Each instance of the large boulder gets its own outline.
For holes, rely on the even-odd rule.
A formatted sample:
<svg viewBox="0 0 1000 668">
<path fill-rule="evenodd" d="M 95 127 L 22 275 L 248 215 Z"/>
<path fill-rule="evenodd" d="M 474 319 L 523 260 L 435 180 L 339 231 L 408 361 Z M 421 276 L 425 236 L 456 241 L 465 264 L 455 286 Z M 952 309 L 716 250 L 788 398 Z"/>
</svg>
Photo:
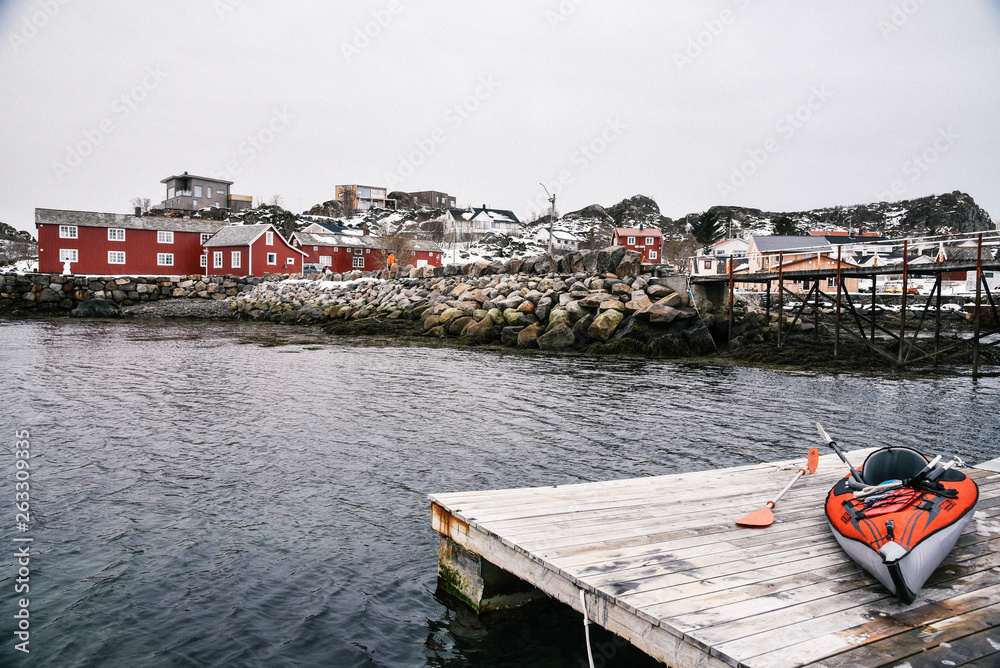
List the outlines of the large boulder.
<svg viewBox="0 0 1000 668">
<path fill-rule="evenodd" d="M 518 335 L 517 340 L 517 348 L 532 348 L 537 347 L 537 339 L 544 333 L 544 329 L 539 324 L 534 324 L 524 328 Z"/>
<path fill-rule="evenodd" d="M 537 342 L 538 347 L 543 350 L 560 350 L 572 347 L 576 341 L 572 330 L 566 323 L 559 323 L 551 328 L 544 334 L 538 337 Z"/>
<path fill-rule="evenodd" d="M 606 310 L 599 315 L 590 326 L 587 331 L 589 336 L 602 342 L 608 341 L 624 318 L 624 314 L 620 311 L 616 310 Z"/>
<path fill-rule="evenodd" d="M 122 311 L 115 303 L 101 299 L 91 299 L 81 303 L 68 314 L 72 317 L 81 318 L 118 318 L 123 317 Z"/>
</svg>

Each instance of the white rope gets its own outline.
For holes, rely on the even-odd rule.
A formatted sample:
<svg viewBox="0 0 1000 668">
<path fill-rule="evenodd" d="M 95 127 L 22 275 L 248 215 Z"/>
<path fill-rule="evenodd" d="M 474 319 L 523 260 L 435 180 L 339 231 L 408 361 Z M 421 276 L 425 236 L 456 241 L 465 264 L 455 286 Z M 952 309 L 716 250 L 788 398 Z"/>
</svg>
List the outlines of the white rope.
<svg viewBox="0 0 1000 668">
<path fill-rule="evenodd" d="M 585 634 L 585 638 L 589 663 L 590 668 L 594 668 L 594 664 L 589 633 L 589 622 L 585 598 L 584 592 L 581 588 L 580 593 L 581 603 L 583 611 Z"/>
</svg>

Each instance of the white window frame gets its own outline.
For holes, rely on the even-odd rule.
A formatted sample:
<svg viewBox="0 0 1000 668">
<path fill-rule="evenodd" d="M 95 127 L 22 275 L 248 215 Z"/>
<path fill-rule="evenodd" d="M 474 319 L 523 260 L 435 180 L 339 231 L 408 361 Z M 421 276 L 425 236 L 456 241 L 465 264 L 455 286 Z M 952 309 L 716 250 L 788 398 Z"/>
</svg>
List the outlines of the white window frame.
<svg viewBox="0 0 1000 668">
<path fill-rule="evenodd" d="M 626 244 L 629 245 L 635 245 L 636 243 L 636 237 L 632 236 L 630 236 L 626 238 Z"/>
<path fill-rule="evenodd" d="M 124 251 L 107 251 L 107 260 L 108 264 L 121 265 L 126 264 L 126 255 Z"/>
<path fill-rule="evenodd" d="M 364 256 L 357 257 L 357 256 L 352 259 L 352 268 L 359 268 L 364 269 Z"/>
<path fill-rule="evenodd" d="M 174 235 L 173 231 L 169 231 L 159 230 L 157 233 L 157 243 L 162 244 L 174 244 Z"/>
<path fill-rule="evenodd" d="M 207 262 L 208 258 L 207 254 L 202 254 L 200 257 L 200 267 L 205 268 L 207 268 Z"/>
<path fill-rule="evenodd" d="M 295 263 L 295 258 L 293 257 L 290 257 L 286 258 L 286 264 L 289 265 L 294 265 Z"/>
<path fill-rule="evenodd" d="M 231 268 L 241 268 L 242 252 L 233 250 L 235 251 L 231 251 Z"/>
<path fill-rule="evenodd" d="M 649 249 L 648 254 L 650 260 L 657 260 L 658 258 L 658 252 L 655 250 L 650 250 Z"/>
<path fill-rule="evenodd" d="M 78 226 L 60 225 L 59 228 L 59 238 L 74 239 L 78 238 Z"/>
<path fill-rule="evenodd" d="M 223 251 L 213 251 L 213 268 L 219 269 L 223 268 Z"/>
<path fill-rule="evenodd" d="M 126 232 L 124 228 L 108 228 L 108 241 L 112 241 L 123 242 L 126 240 Z"/>
<path fill-rule="evenodd" d="M 332 266 L 332 256 L 319 256 L 318 259 L 320 265 L 325 266 Z"/>
<path fill-rule="evenodd" d="M 210 186 L 206 187 L 206 197 L 210 199 L 211 197 L 212 199 L 213 195 L 212 189 Z"/>
<path fill-rule="evenodd" d="M 267 265 L 277 265 L 277 253 L 267 253 L 266 257 L 266 261 Z"/>
<path fill-rule="evenodd" d="M 174 253 L 157 253 L 157 266 L 174 266 Z"/>
<path fill-rule="evenodd" d="M 194 196 L 197 197 L 202 197 L 203 189 L 203 187 L 199 185 L 195 185 L 194 188 Z"/>
<path fill-rule="evenodd" d="M 273 231 L 268 230 L 265 234 L 265 244 L 268 246 L 274 246 L 274 235 Z"/>
<path fill-rule="evenodd" d="M 72 262 L 78 262 L 78 249 L 59 249 L 59 262 L 62 263 L 67 261 Z"/>
<path fill-rule="evenodd" d="M 201 244 L 204 245 L 213 235 L 210 233 L 201 233 Z"/>
<path fill-rule="evenodd" d="M 651 245 L 655 243 L 654 241 L 654 237 L 649 237 L 648 235 L 645 239 L 646 246 L 647 245 Z"/>
<path fill-rule="evenodd" d="M 363 250 L 360 248 L 356 248 L 354 252 L 355 255 L 361 255 L 363 254 Z"/>
</svg>

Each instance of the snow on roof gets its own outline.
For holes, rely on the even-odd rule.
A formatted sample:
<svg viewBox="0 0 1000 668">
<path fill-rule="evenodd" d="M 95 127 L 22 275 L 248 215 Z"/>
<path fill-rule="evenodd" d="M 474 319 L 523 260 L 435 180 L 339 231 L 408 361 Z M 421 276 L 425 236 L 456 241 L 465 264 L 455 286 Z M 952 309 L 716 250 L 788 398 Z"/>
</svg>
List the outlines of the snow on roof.
<svg viewBox="0 0 1000 668">
<path fill-rule="evenodd" d="M 632 227 L 616 227 L 615 232 L 620 236 L 662 236 L 662 232 L 659 228 L 651 227 L 636 228 Z"/>
<path fill-rule="evenodd" d="M 832 247 L 825 237 L 801 236 L 786 236 L 778 235 L 762 236 L 754 235 L 751 239 L 759 252 L 774 252 L 790 250 L 807 250 L 811 252 L 833 252 Z"/>
</svg>

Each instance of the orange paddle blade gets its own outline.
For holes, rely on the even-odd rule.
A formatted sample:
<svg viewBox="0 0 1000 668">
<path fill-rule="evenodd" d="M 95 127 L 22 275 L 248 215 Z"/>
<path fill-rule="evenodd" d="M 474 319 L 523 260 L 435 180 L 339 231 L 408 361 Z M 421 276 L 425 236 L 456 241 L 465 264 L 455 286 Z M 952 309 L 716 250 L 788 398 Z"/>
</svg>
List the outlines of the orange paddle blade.
<svg viewBox="0 0 1000 668">
<path fill-rule="evenodd" d="M 773 513 L 769 507 L 763 507 L 753 512 L 736 522 L 737 526 L 756 527 L 763 527 L 770 526 L 774 521 L 774 517 Z"/>
<path fill-rule="evenodd" d="M 815 472 L 818 468 L 819 452 L 817 448 L 814 447 L 809 450 L 807 458 L 807 468 L 810 474 Z"/>
</svg>

